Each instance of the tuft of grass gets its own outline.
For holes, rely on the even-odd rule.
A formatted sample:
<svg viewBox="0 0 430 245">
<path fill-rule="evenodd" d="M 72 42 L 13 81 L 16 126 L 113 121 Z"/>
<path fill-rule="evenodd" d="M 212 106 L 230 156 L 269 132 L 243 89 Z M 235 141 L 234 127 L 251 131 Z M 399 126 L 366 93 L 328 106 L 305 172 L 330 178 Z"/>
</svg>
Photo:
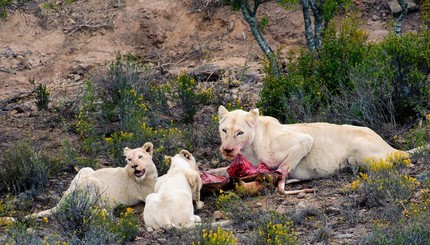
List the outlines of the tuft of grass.
<svg viewBox="0 0 430 245">
<path fill-rule="evenodd" d="M 23 141 L 18 141 L 3 153 L 2 162 L 0 166 L 0 189 L 6 191 L 12 191 L 15 195 L 25 191 L 30 191 L 36 194 L 40 193 L 45 187 L 51 174 L 57 171 L 59 166 L 58 162 L 49 158 L 47 154 L 38 152 L 28 143 Z"/>
</svg>

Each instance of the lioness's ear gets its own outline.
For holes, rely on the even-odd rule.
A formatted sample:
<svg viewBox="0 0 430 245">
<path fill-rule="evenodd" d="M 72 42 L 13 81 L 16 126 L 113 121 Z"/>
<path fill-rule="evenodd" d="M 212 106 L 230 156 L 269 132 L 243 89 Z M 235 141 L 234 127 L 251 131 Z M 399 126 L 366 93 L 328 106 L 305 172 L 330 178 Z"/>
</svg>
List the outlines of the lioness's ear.
<svg viewBox="0 0 430 245">
<path fill-rule="evenodd" d="M 153 144 L 150 142 L 146 142 L 148 143 L 145 143 L 142 147 L 144 151 L 148 153 L 152 156 L 153 154 Z"/>
<path fill-rule="evenodd" d="M 254 109 L 250 111 L 249 112 L 247 120 L 248 122 L 252 127 L 256 125 L 257 119 L 259 116 L 259 109 L 257 108 L 255 109 Z"/>
<path fill-rule="evenodd" d="M 125 156 L 126 155 L 129 150 L 130 152 L 130 148 L 126 147 L 125 147 L 123 151 L 123 155 Z"/>
<path fill-rule="evenodd" d="M 181 150 L 179 154 L 186 158 L 186 159 L 191 160 L 192 156 L 193 157 L 191 153 L 189 151 L 185 150 Z"/>
<path fill-rule="evenodd" d="M 172 160 L 171 156 L 169 156 L 165 155 L 164 158 L 164 163 L 168 166 L 170 166 L 172 161 Z"/>
<path fill-rule="evenodd" d="M 222 105 L 220 105 L 218 109 L 219 122 L 221 122 L 225 117 L 228 113 L 228 110 Z"/>
</svg>

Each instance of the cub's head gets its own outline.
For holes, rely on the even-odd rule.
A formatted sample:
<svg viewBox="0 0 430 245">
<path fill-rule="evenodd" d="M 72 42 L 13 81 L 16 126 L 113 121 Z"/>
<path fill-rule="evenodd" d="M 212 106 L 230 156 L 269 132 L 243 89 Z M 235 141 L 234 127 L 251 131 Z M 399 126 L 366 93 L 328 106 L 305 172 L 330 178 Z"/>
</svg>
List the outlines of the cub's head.
<svg viewBox="0 0 430 245">
<path fill-rule="evenodd" d="M 181 168 L 190 168 L 194 170 L 198 171 L 198 166 L 194 157 L 189 151 L 185 150 L 181 150 L 180 152 L 173 157 L 167 156 L 166 155 L 166 159 L 170 162 L 170 169 Z"/>
<path fill-rule="evenodd" d="M 221 105 L 218 110 L 219 120 L 219 131 L 222 143 L 221 144 L 220 150 L 224 159 L 231 160 L 235 158 L 243 148 L 248 147 L 252 142 L 254 138 L 255 134 L 255 128 L 259 114 L 259 109 L 254 109 L 248 112 L 241 110 L 236 110 L 229 112 L 225 107 Z"/>
<path fill-rule="evenodd" d="M 127 164 L 127 168 L 130 174 L 134 176 L 136 180 L 143 180 L 148 177 L 157 177 L 158 173 L 152 159 L 153 151 L 153 144 L 147 141 L 142 147 L 138 148 L 132 149 L 125 147 L 123 153 L 125 157 Z"/>
</svg>

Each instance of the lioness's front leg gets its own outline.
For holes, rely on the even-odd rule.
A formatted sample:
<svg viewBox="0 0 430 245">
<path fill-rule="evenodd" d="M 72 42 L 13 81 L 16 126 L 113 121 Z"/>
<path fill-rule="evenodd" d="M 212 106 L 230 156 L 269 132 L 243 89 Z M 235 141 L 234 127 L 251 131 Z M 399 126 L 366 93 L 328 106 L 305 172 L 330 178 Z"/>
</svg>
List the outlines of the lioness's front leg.
<svg viewBox="0 0 430 245">
<path fill-rule="evenodd" d="M 197 209 L 201 209 L 203 206 L 204 204 L 205 203 L 200 200 L 200 192 L 202 185 L 202 181 L 199 174 L 198 173 L 194 171 L 189 171 L 191 172 L 187 172 L 186 175 L 190 184 L 192 191 L 192 200 L 195 201 L 195 208 Z"/>
<path fill-rule="evenodd" d="M 283 195 L 287 194 L 285 191 L 285 185 L 288 174 L 294 170 L 300 162 L 310 151 L 312 147 L 313 143 L 313 139 L 310 135 L 302 134 L 298 134 L 291 138 L 291 134 L 287 134 L 289 135 L 284 135 L 277 138 L 278 144 L 285 146 L 287 146 L 283 149 L 277 154 L 282 154 L 284 157 L 276 171 L 281 174 L 280 179 L 278 183 L 278 193 Z"/>
</svg>

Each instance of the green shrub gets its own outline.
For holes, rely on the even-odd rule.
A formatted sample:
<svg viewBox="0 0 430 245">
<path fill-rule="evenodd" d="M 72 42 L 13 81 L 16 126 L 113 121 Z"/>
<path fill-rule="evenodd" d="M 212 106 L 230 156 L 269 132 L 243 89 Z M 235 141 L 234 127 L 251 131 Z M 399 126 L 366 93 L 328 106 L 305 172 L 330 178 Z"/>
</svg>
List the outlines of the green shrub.
<svg viewBox="0 0 430 245">
<path fill-rule="evenodd" d="M 419 183 L 416 179 L 407 175 L 403 174 L 399 170 L 402 166 L 410 164 L 410 160 L 405 158 L 400 152 L 389 156 L 385 159 L 369 159 L 370 168 L 368 173 L 361 173 L 356 180 L 352 182 L 351 187 L 352 189 L 363 196 L 362 203 L 369 207 L 383 207 L 384 211 L 380 213 L 380 216 L 388 220 L 397 219 L 402 211 L 403 207 L 407 204 Z"/>
<path fill-rule="evenodd" d="M 2 154 L 2 164 L 0 164 L 0 177 L 1 181 L 0 185 L 0 189 L 4 191 L 11 191 L 16 194 L 26 191 L 30 191 L 35 194 L 41 192 L 47 184 L 49 176 L 57 171 L 58 171 L 59 163 L 51 159 L 44 153 L 37 152 L 29 143 L 22 141 L 18 141 Z"/>
<path fill-rule="evenodd" d="M 379 222 L 373 227 L 372 232 L 369 236 L 363 239 L 365 243 L 370 244 L 430 244 L 430 232 L 428 228 L 428 225 L 430 221 L 430 182 L 428 180 L 422 183 L 421 190 L 418 192 L 417 199 L 405 206 L 405 210 L 392 222 L 387 223 Z"/>
<path fill-rule="evenodd" d="M 139 231 L 140 224 L 135 216 L 132 208 L 127 208 L 123 211 L 120 211 L 119 217 L 114 216 L 114 210 L 104 208 L 104 202 L 99 195 L 93 195 L 93 187 L 89 186 L 85 188 L 73 191 L 64 201 L 60 203 L 60 208 L 54 215 L 60 226 L 70 241 L 80 241 L 86 244 L 121 244 L 125 242 L 134 240 Z"/>
<path fill-rule="evenodd" d="M 271 245 L 294 244 L 298 244 L 298 240 L 295 236 L 294 230 L 292 227 L 292 223 L 290 222 L 274 224 L 270 222 L 265 225 L 260 225 L 257 229 L 257 234 L 255 240 L 252 244 L 267 244 Z"/>
<path fill-rule="evenodd" d="M 228 232 L 218 227 L 215 231 L 211 229 L 209 230 L 204 229 L 202 230 L 200 239 L 197 240 L 199 241 L 194 241 L 190 244 L 195 245 L 236 245 L 238 240 L 233 237 L 233 232 Z"/>
<path fill-rule="evenodd" d="M 289 61 L 287 65 L 288 74 L 278 77 L 267 76 L 264 80 L 263 88 L 260 94 L 260 100 L 257 104 L 264 114 L 273 116 L 284 122 L 289 122 L 308 121 L 314 119 L 326 119 L 329 112 L 329 106 L 334 96 L 338 96 L 343 89 L 351 89 L 351 82 L 348 75 L 349 69 L 355 65 L 360 63 L 367 50 L 366 43 L 366 34 L 362 31 L 358 29 L 358 23 L 348 18 L 342 25 L 338 34 L 334 23 L 328 27 L 324 36 L 323 45 L 316 55 L 308 50 L 300 50 L 296 59 L 296 52 L 290 52 L 287 58 Z"/>
<path fill-rule="evenodd" d="M 424 30 L 419 33 L 403 35 L 399 37 L 391 35 L 379 43 L 367 43 L 367 34 L 358 28 L 358 23 L 347 19 L 338 26 L 330 25 L 324 33 L 322 48 L 315 54 L 306 50 L 298 52 L 291 52 L 287 58 L 287 67 L 288 73 L 279 77 L 266 76 L 257 105 L 265 115 L 273 116 L 286 123 L 317 121 L 323 121 L 354 124 L 368 126 L 379 132 L 389 134 L 391 130 L 387 125 L 394 127 L 399 123 L 404 124 L 424 116 L 429 105 L 430 85 L 427 78 L 430 67 L 430 32 Z"/>
<path fill-rule="evenodd" d="M 125 146 L 133 148 L 140 147 L 147 141 L 153 142 L 155 146 L 154 162 L 162 164 L 164 155 L 174 155 L 181 149 L 185 148 L 191 150 L 192 145 L 181 129 L 177 128 L 172 120 L 163 119 L 163 115 L 168 114 L 167 95 L 170 91 L 170 85 L 154 83 L 155 71 L 150 65 L 142 65 L 139 57 L 118 55 L 116 60 L 110 65 L 109 75 L 96 83 L 88 82 L 84 93 L 82 106 L 78 115 L 76 127 L 77 131 L 83 140 L 83 149 L 85 153 L 89 153 L 89 158 L 95 160 L 100 150 L 107 154 L 113 166 L 125 166 L 124 158 L 122 153 Z M 168 168 L 160 164 L 159 174 L 165 173 Z"/>
<path fill-rule="evenodd" d="M 36 90 L 36 105 L 39 111 L 46 110 L 48 110 L 48 106 L 50 101 L 49 97 L 50 93 L 46 90 L 46 85 L 44 84 L 40 84 L 36 87 L 35 92 Z"/>
<path fill-rule="evenodd" d="M 76 236 L 80 238 L 84 237 L 86 232 L 91 228 L 92 223 L 95 218 L 104 215 L 106 211 L 98 208 L 99 203 L 102 201 L 99 194 L 95 195 L 93 194 L 95 190 L 93 186 L 89 186 L 82 189 L 77 189 L 73 191 L 67 196 L 63 200 L 59 205 L 58 211 L 54 213 L 54 216 L 58 222 L 63 231 Z"/>
<path fill-rule="evenodd" d="M 178 77 L 177 80 L 173 80 L 173 85 L 176 89 L 179 100 L 183 111 L 182 120 L 186 123 L 192 123 L 194 120 L 194 116 L 199 108 L 202 104 L 207 103 L 211 95 L 209 94 L 198 92 L 199 88 L 198 84 L 194 79 L 190 77 L 185 73 L 181 73 Z"/>
<path fill-rule="evenodd" d="M 74 147 L 66 140 L 65 140 L 62 145 L 62 162 L 66 169 L 75 169 L 75 167 L 81 168 L 82 167 L 90 167 L 94 169 L 98 166 L 97 165 L 96 159 L 85 157 L 87 156 L 80 156 L 79 151 Z"/>
<path fill-rule="evenodd" d="M 82 106 L 79 110 L 77 117 L 77 121 L 75 126 L 77 132 L 83 140 L 82 150 L 87 153 L 91 154 L 91 156 L 96 156 L 98 151 L 99 147 L 97 140 L 97 134 L 95 130 L 95 123 L 93 120 L 97 118 L 95 114 L 96 114 L 96 100 L 94 88 L 94 84 L 92 81 L 88 81 L 85 86 L 84 94 L 82 100 Z"/>
<path fill-rule="evenodd" d="M 0 20 L 2 19 L 6 19 L 8 15 L 8 12 L 22 12 L 28 4 L 35 3 L 35 1 L 33 0 L 1 0 L 0 3 Z"/>
<path fill-rule="evenodd" d="M 241 198 L 231 191 L 225 192 L 221 191 L 219 196 L 216 200 L 216 207 L 222 211 L 226 216 L 232 220 L 234 225 L 238 226 L 243 229 L 253 230 L 246 242 L 249 244 L 297 244 L 298 242 L 294 232 L 291 219 L 287 215 L 281 214 L 273 210 L 267 211 L 259 209 L 254 210 L 245 204 L 241 199 Z"/>
</svg>

